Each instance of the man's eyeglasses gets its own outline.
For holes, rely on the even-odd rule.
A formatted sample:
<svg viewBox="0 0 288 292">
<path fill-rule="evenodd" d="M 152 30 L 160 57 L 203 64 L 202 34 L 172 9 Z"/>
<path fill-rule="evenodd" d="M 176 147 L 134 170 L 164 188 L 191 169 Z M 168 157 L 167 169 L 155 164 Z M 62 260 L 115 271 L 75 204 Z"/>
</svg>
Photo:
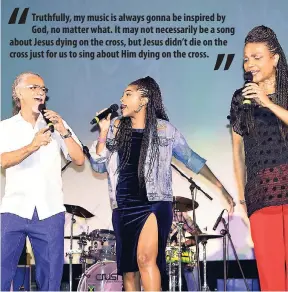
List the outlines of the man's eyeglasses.
<svg viewBox="0 0 288 292">
<path fill-rule="evenodd" d="M 34 84 L 35 85 L 31 85 L 23 86 L 23 88 L 28 88 L 32 90 L 34 92 L 39 92 L 37 91 L 42 90 L 46 95 L 48 92 L 48 88 L 44 87 Z"/>
</svg>

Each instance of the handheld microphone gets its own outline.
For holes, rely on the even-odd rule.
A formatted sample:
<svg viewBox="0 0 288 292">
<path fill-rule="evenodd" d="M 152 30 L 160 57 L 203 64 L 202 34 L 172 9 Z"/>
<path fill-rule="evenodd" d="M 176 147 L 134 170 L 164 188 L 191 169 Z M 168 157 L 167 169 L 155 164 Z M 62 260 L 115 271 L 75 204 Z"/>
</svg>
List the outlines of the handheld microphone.
<svg viewBox="0 0 288 292">
<path fill-rule="evenodd" d="M 116 104 L 111 105 L 107 110 L 106 108 L 106 110 L 99 114 L 95 117 L 94 117 L 90 123 L 91 125 L 96 124 L 98 124 L 102 119 L 107 117 L 110 113 L 116 112 L 119 108 L 120 107 Z"/>
<path fill-rule="evenodd" d="M 253 75 L 251 71 L 247 71 L 249 72 L 245 72 L 244 76 L 245 84 L 250 83 L 253 81 Z M 244 109 L 248 109 L 251 105 L 251 100 L 249 99 L 245 99 L 244 97 L 243 105 Z"/>
<path fill-rule="evenodd" d="M 216 221 L 213 227 L 214 232 L 218 226 L 220 222 L 222 217 L 225 210 L 226 209 L 223 209 Z"/>
<path fill-rule="evenodd" d="M 51 132 L 52 134 L 54 131 L 54 126 L 52 122 L 44 116 L 45 112 L 43 111 L 47 109 L 46 108 L 45 104 L 39 104 L 38 109 L 41 113 Z"/>
</svg>

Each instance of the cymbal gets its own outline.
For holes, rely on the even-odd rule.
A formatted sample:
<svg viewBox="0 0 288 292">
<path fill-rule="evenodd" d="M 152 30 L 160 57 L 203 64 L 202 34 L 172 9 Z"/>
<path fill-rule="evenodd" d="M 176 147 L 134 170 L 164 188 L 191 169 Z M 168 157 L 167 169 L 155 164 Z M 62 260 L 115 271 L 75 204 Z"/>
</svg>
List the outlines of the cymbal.
<svg viewBox="0 0 288 292">
<path fill-rule="evenodd" d="M 76 235 L 78 236 L 73 236 L 72 239 L 79 240 L 80 240 L 80 235 Z M 64 239 L 70 239 L 70 236 L 64 236 Z M 83 236 L 82 235 L 82 237 L 83 237 Z"/>
<path fill-rule="evenodd" d="M 191 199 L 179 196 L 175 196 L 174 198 L 173 196 L 173 208 L 179 211 L 180 212 L 184 212 L 191 211 L 193 210 L 192 205 L 192 201 Z M 195 209 L 200 205 L 195 201 L 194 200 L 194 205 Z"/>
<path fill-rule="evenodd" d="M 198 234 L 197 237 L 198 237 L 198 241 L 206 241 L 210 239 L 214 239 L 223 237 L 223 235 L 212 234 L 208 235 L 210 234 Z M 186 236 L 186 238 L 192 239 L 196 240 L 195 235 L 190 235 L 192 236 Z"/>
<path fill-rule="evenodd" d="M 85 209 L 81 207 L 76 205 L 72 205 L 64 204 L 67 213 L 74 214 L 76 216 L 84 218 L 90 218 L 95 216 L 91 213 Z"/>
</svg>

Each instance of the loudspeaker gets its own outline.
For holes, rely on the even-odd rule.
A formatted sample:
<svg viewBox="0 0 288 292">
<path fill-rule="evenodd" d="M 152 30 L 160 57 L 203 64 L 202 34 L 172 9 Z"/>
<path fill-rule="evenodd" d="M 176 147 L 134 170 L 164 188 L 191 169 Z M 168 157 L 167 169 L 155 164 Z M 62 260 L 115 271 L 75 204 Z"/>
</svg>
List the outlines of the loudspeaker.
<svg viewBox="0 0 288 292">
<path fill-rule="evenodd" d="M 12 282 L 10 291 L 30 291 L 31 285 L 31 268 L 30 266 L 18 265 L 17 268 L 16 273 Z"/>
</svg>

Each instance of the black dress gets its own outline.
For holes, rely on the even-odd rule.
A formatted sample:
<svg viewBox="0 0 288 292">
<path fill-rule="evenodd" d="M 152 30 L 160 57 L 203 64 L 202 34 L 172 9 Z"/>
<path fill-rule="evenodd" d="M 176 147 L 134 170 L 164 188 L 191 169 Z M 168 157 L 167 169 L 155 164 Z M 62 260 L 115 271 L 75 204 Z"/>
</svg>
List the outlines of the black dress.
<svg viewBox="0 0 288 292">
<path fill-rule="evenodd" d="M 247 112 L 242 106 L 243 98 L 239 92 L 234 94 L 231 105 L 230 119 L 234 131 L 243 137 L 245 153 L 245 162 L 247 170 L 247 182 L 245 188 L 245 197 L 248 215 L 249 217 L 256 211 L 266 207 L 283 205 L 288 203 L 288 135 L 285 142 L 279 129 L 277 116 L 268 109 L 253 104 Z M 252 124 L 248 117 L 248 112 L 251 112 L 255 125 L 254 129 L 249 129 L 249 124 Z M 267 95 L 275 104 L 276 98 L 276 94 Z"/>
<path fill-rule="evenodd" d="M 118 181 L 116 192 L 116 197 L 118 208 L 113 210 L 112 218 L 113 226 L 116 237 L 116 248 L 117 266 L 118 274 L 121 275 L 126 272 L 134 272 L 139 271 L 137 260 L 137 248 L 139 236 L 144 225 L 149 215 L 154 213 L 157 219 L 158 231 L 158 251 L 157 262 L 162 278 L 165 277 L 166 269 L 166 261 L 165 250 L 168 237 L 172 223 L 172 202 L 162 201 L 154 202 L 150 202 L 147 197 L 146 189 L 144 188 L 139 193 L 138 169 L 138 165 L 143 135 L 143 130 L 136 130 L 134 129 L 132 133 L 131 151 L 129 160 L 124 169 L 120 171 Z M 120 161 L 123 154 L 122 151 L 118 151 Z"/>
</svg>

